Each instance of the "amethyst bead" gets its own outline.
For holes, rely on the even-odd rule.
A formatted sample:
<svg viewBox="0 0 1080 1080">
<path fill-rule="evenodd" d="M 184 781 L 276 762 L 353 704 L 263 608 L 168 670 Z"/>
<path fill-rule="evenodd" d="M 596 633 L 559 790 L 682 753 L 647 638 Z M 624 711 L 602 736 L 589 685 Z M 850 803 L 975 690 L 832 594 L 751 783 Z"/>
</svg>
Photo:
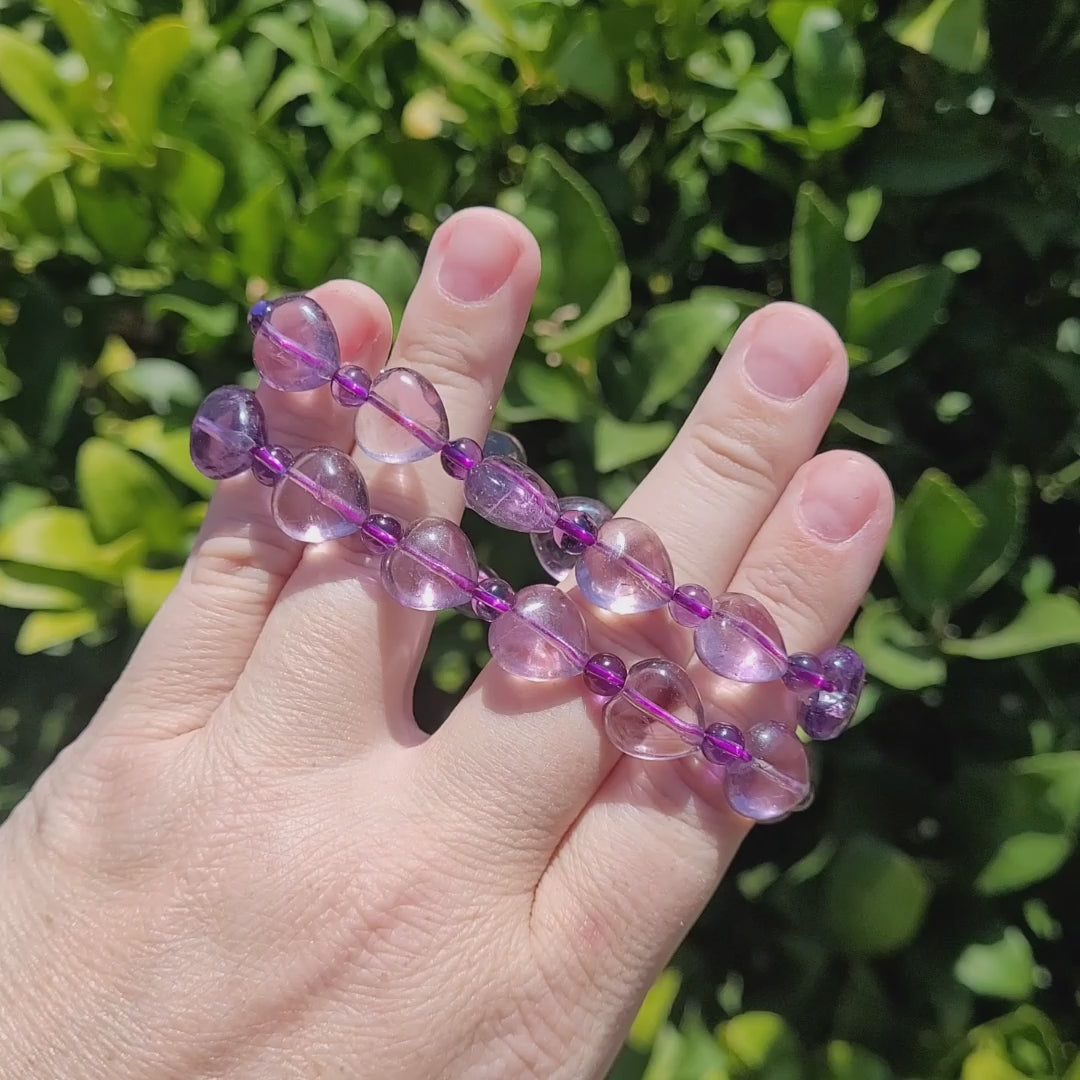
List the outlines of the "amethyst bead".
<svg viewBox="0 0 1080 1080">
<path fill-rule="evenodd" d="M 532 546 L 539 562 L 546 573 L 556 581 L 563 581 L 574 568 L 580 553 L 571 553 L 560 548 L 553 532 L 535 533 L 531 536 Z M 560 517 L 568 517 L 572 514 L 580 514 L 589 520 L 594 536 L 599 527 L 612 518 L 612 511 L 597 500 L 582 496 L 568 496 L 558 501 Z"/>
<path fill-rule="evenodd" d="M 534 585 L 518 591 L 511 611 L 496 618 L 489 630 L 488 644 L 493 658 L 502 669 L 510 674 L 533 681 L 543 681 L 567 678 L 580 674 L 587 662 L 588 636 L 583 616 L 578 606 L 563 593 L 552 585 Z"/>
<path fill-rule="evenodd" d="M 684 627 L 693 628 L 709 618 L 712 608 L 712 596 L 703 586 L 688 584 L 676 589 L 668 608 L 674 621 Z"/>
<path fill-rule="evenodd" d="M 808 736 L 816 741 L 831 740 L 842 734 L 850 725 L 858 704 L 858 696 L 840 690 L 814 692 L 799 708 L 799 723 Z"/>
<path fill-rule="evenodd" d="M 695 686 L 686 671 L 671 661 L 655 658 L 642 661 L 630 667 L 622 692 L 607 703 L 604 710 L 605 732 L 616 747 L 625 754 L 646 760 L 659 760 L 683 757 L 695 753 L 703 736 L 704 709 Z"/>
<path fill-rule="evenodd" d="M 477 617 L 489 622 L 494 621 L 499 615 L 504 614 L 512 608 L 516 595 L 511 585 L 502 579 L 488 575 L 481 578 L 472 595 L 471 610 Z"/>
<path fill-rule="evenodd" d="M 364 481 L 351 458 L 340 450 L 323 447 L 307 451 L 297 456 L 284 479 L 275 486 L 271 498 L 271 514 L 281 530 L 294 539 L 310 543 L 339 539 L 357 531 L 366 516 L 368 508 L 368 497 Z"/>
<path fill-rule="evenodd" d="M 718 598 L 714 605 L 712 616 L 695 629 L 695 649 L 699 658 L 713 672 L 727 678 L 746 683 L 763 683 L 781 678 L 787 669 L 787 659 L 780 631 L 769 613 L 757 600 L 741 594 L 729 593 Z"/>
<path fill-rule="evenodd" d="M 830 681 L 834 687 L 853 695 L 858 699 L 865 684 L 865 667 L 857 652 L 847 646 L 839 645 L 821 654 L 822 671 L 826 679 Z"/>
<path fill-rule="evenodd" d="M 518 438 L 510 433 L 499 430 L 492 429 L 486 437 L 483 448 L 483 457 L 510 457 L 523 464 L 527 464 L 527 457 L 524 447 Z"/>
<path fill-rule="evenodd" d="M 443 402 L 432 383 L 419 373 L 404 367 L 391 367 L 383 370 L 372 382 L 367 403 L 358 411 L 356 419 L 356 441 L 362 450 L 377 461 L 397 464 L 416 462 L 441 451 L 449 439 L 449 426 Z"/>
<path fill-rule="evenodd" d="M 407 529 L 400 543 L 382 558 L 382 578 L 384 586 L 393 598 L 403 606 L 417 610 L 432 611 L 452 608 L 470 600 L 478 581 L 478 568 L 472 545 L 462 530 L 450 521 L 437 517 L 428 517 L 419 520 Z"/>
<path fill-rule="evenodd" d="M 745 741 L 741 730 L 733 724 L 722 722 L 708 726 L 705 730 L 701 745 L 702 754 L 710 763 L 725 766 L 741 761 L 739 756 L 731 751 L 732 746 L 745 749 Z"/>
<path fill-rule="evenodd" d="M 335 372 L 331 384 L 331 392 L 336 401 L 341 405 L 348 408 L 357 408 L 367 401 L 371 385 L 371 378 L 365 369 L 355 365 L 348 365 L 340 368 Z"/>
<path fill-rule="evenodd" d="M 273 303 L 268 300 L 264 299 L 257 302 L 250 308 L 247 319 L 248 328 L 253 336 L 257 333 L 263 322 L 273 309 Z"/>
<path fill-rule="evenodd" d="M 627 675 L 625 663 L 617 655 L 609 653 L 597 653 L 590 657 L 584 669 L 583 676 L 586 687 L 590 692 L 606 699 L 618 694 L 624 687 Z"/>
<path fill-rule="evenodd" d="M 468 473 L 480 463 L 483 453 L 479 444 L 471 438 L 460 438 L 446 444 L 441 451 L 441 463 L 444 470 L 447 474 L 458 480 L 464 480 Z"/>
<path fill-rule="evenodd" d="M 804 747 L 793 731 L 779 723 L 764 723 L 751 728 L 745 735 L 746 749 L 754 756 L 751 762 L 732 762 L 725 768 L 724 791 L 731 808 L 741 816 L 760 822 L 775 821 L 789 814 L 804 802 L 811 790 L 809 761 Z"/>
<path fill-rule="evenodd" d="M 596 542 L 597 528 L 588 514 L 583 511 L 571 511 L 560 514 L 552 529 L 552 538 L 559 550 L 570 556 L 578 556 Z"/>
<path fill-rule="evenodd" d="M 252 452 L 251 470 L 258 482 L 266 486 L 273 487 L 283 479 L 294 462 L 294 455 L 284 447 L 276 445 L 271 446 L 267 445 L 258 448 Z"/>
<path fill-rule="evenodd" d="M 201 404 L 193 421 L 190 438 L 190 452 L 193 463 L 202 474 L 213 479 L 225 479 L 246 471 L 251 465 L 251 453 L 267 442 L 265 418 L 261 406 L 251 391 L 235 386 L 225 386 L 212 391 Z"/>
<path fill-rule="evenodd" d="M 272 302 L 267 310 L 258 305 L 259 315 L 254 308 L 248 321 L 256 326 L 253 356 L 256 368 L 269 385 L 282 391 L 301 391 L 315 388 L 329 381 L 338 369 L 340 362 L 339 344 L 334 325 L 316 300 L 298 293 Z"/>
<path fill-rule="evenodd" d="M 790 690 L 801 695 L 812 693 L 823 688 L 824 684 L 823 667 L 821 661 L 814 654 L 804 653 L 795 653 L 788 657 L 787 668 L 782 677 L 783 684 Z"/>
<path fill-rule="evenodd" d="M 655 610 L 665 605 L 674 595 L 673 574 L 670 559 L 660 539 L 651 528 L 633 519 L 616 517 L 607 522 L 598 530 L 596 543 L 583 554 L 576 568 L 576 582 L 588 601 L 598 607 L 618 613 L 635 613 Z"/>
<path fill-rule="evenodd" d="M 558 498 L 541 476 L 527 466 L 511 458 L 499 457 L 485 457 L 465 478 L 465 497 L 467 505 L 476 513 L 498 527 L 514 531 L 534 533 L 550 531 L 559 516 Z"/>
<path fill-rule="evenodd" d="M 398 546 L 404 534 L 404 528 L 399 520 L 386 513 L 376 513 L 368 516 L 360 527 L 359 533 L 364 547 L 371 555 L 382 555 Z"/>
</svg>

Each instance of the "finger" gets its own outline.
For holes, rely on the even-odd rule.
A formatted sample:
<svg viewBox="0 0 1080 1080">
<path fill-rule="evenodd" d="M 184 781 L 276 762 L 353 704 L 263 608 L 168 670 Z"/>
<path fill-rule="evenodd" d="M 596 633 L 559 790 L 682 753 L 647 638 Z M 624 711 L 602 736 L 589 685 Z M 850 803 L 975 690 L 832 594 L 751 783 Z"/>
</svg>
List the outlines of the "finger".
<svg viewBox="0 0 1080 1080">
<path fill-rule="evenodd" d="M 702 584 L 715 595 L 723 591 L 747 547 L 797 468 L 814 452 L 838 404 L 846 382 L 847 357 L 837 334 L 821 316 L 793 304 L 776 304 L 750 317 L 739 331 L 676 440 L 619 513 L 652 525 L 672 555 L 676 582 Z M 581 704 L 579 682 L 567 696 L 569 706 L 508 725 L 500 711 L 521 712 L 522 688 L 497 670 L 488 671 L 428 748 L 444 760 L 433 763 L 458 776 L 464 759 L 488 788 L 487 799 L 495 809 L 480 824 L 499 823 L 498 833 L 512 844 L 520 832 L 547 828 L 554 844 L 580 812 L 619 755 L 603 736 L 597 710 L 587 717 Z M 649 616 L 623 617 L 594 611 L 593 649 L 610 648 L 628 661 L 660 654 L 683 664 L 692 654 L 692 635 L 661 610 Z M 529 699 L 545 700 L 531 687 Z"/>
<path fill-rule="evenodd" d="M 652 765 L 626 757 L 620 760 L 567 836 L 540 883 L 534 906 L 535 925 L 541 938 L 566 917 L 593 921 L 601 938 L 617 930 L 623 948 L 616 953 L 594 955 L 600 985 L 610 985 L 614 969 L 641 987 L 648 971 L 668 957 L 709 898 L 750 824 L 727 809 L 718 776 L 696 758 Z M 834 643 L 844 630 L 876 572 L 892 519 L 892 497 L 887 478 L 875 464 L 858 455 L 838 451 L 820 456 L 801 469 L 752 544 L 731 586 L 764 598 L 785 636 L 815 651 Z M 762 687 L 764 702 L 749 701 L 747 723 L 773 718 L 776 709 L 794 704 L 781 686 Z"/>
<path fill-rule="evenodd" d="M 256 723 L 245 722 L 246 735 L 270 755 L 305 755 L 305 760 L 332 760 L 389 737 L 411 744 L 418 736 L 411 709 L 412 684 L 430 632 L 433 616 L 396 605 L 378 585 L 378 561 L 364 554 L 357 541 L 308 550 L 270 615 L 248 671 L 237 688 L 237 699 L 259 714 Z M 483 438 L 529 313 L 539 274 L 539 251 L 530 233 L 517 220 L 492 209 L 473 209 L 454 215 L 436 232 L 390 358 L 390 366 L 408 366 L 432 382 L 445 405 L 452 437 Z M 413 465 L 379 465 L 358 449 L 353 456 L 368 481 L 372 510 L 392 513 L 405 523 L 430 514 L 459 521 L 463 505 L 460 482 L 444 474 L 437 455 Z M 272 713 L 254 704 L 268 698 L 276 703 Z"/>
<path fill-rule="evenodd" d="M 300 558 L 303 545 L 282 535 L 271 518 L 269 493 L 250 473 L 222 483 L 212 500 L 195 547 L 176 588 L 145 633 L 129 665 L 110 697 L 110 705 L 98 715 L 115 728 L 126 724 L 150 736 L 171 735 L 203 723 L 233 687 L 247 663 L 268 614 Z M 390 318 L 384 302 L 370 289 L 352 281 L 331 281 L 310 293 L 331 316 L 345 361 L 375 368 L 385 360 L 392 332 Z M 292 394 L 278 392 L 264 385 L 257 392 L 266 413 L 269 439 L 295 450 L 320 444 L 349 449 L 352 444 L 351 419 L 332 407 L 328 389 Z"/>
</svg>

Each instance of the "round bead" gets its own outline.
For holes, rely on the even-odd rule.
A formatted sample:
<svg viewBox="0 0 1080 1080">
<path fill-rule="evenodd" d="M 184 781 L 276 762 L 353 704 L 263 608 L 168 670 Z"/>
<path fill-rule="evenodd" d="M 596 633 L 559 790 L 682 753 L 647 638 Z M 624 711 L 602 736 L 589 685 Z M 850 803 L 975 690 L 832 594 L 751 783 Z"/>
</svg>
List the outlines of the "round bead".
<svg viewBox="0 0 1080 1080">
<path fill-rule="evenodd" d="M 350 408 L 357 408 L 367 401 L 371 385 L 371 378 L 365 369 L 355 365 L 348 365 L 338 369 L 334 374 L 331 384 L 331 392 L 336 401 L 342 406 Z"/>
<path fill-rule="evenodd" d="M 471 610 L 476 616 L 490 623 L 500 615 L 506 613 L 513 605 L 515 593 L 511 585 L 503 579 L 488 576 L 481 579 L 472 595 Z"/>
<path fill-rule="evenodd" d="M 692 628 L 709 618 L 712 608 L 712 599 L 710 593 L 702 585 L 687 584 L 676 589 L 668 607 L 673 620 L 681 626 Z"/>
<path fill-rule="evenodd" d="M 764 723 L 751 728 L 745 735 L 746 749 L 754 756 L 751 762 L 732 761 L 726 769 L 724 780 L 725 795 L 732 809 L 742 816 L 758 822 L 775 821 L 787 815 L 801 805 L 811 790 L 809 761 L 804 747 L 793 731 L 779 723 Z"/>
<path fill-rule="evenodd" d="M 250 332 L 255 335 L 266 318 L 271 312 L 273 305 L 271 301 L 264 299 L 255 303 L 249 311 L 247 321 Z"/>
<path fill-rule="evenodd" d="M 783 684 L 795 693 L 806 694 L 822 689 L 823 667 L 820 660 L 812 654 L 803 652 L 793 654 L 788 657 L 787 668 L 782 677 Z"/>
<path fill-rule="evenodd" d="M 294 462 L 294 455 L 286 448 L 278 445 L 258 447 L 252 454 L 251 470 L 258 482 L 266 486 L 273 487 L 283 479 Z"/>
<path fill-rule="evenodd" d="M 577 563 L 580 552 L 572 554 L 560 548 L 555 539 L 553 531 L 549 533 L 534 533 L 531 537 L 532 546 L 539 562 L 546 573 L 556 581 L 562 581 L 567 577 Z M 559 500 L 560 517 L 566 517 L 579 512 L 589 519 L 594 535 L 601 525 L 612 518 L 612 511 L 597 500 L 582 496 L 569 496 Z"/>
<path fill-rule="evenodd" d="M 551 487 L 533 470 L 513 458 L 485 457 L 465 478 L 465 497 L 467 505 L 480 516 L 500 528 L 522 532 L 545 532 L 551 530 L 559 515 L 558 499 Z"/>
<path fill-rule="evenodd" d="M 449 439 L 449 426 L 444 405 L 435 387 L 423 375 L 404 367 L 386 368 L 373 380 L 366 406 L 358 411 L 356 419 L 356 441 L 363 451 L 376 460 L 396 464 L 416 462 L 439 452 Z"/>
<path fill-rule="evenodd" d="M 705 731 L 701 744 L 702 755 L 711 763 L 726 766 L 741 760 L 738 755 L 731 752 L 730 744 L 744 750 L 745 741 L 741 730 L 734 725 L 722 722 L 710 725 Z"/>
<path fill-rule="evenodd" d="M 624 687 L 627 675 L 625 663 L 617 655 L 609 653 L 596 653 L 587 660 L 583 674 L 585 685 L 590 692 L 606 699 L 618 694 Z"/>
<path fill-rule="evenodd" d="M 857 652 L 846 646 L 838 645 L 822 654 L 821 661 L 823 675 L 837 688 L 853 695 L 858 698 L 865 684 L 865 667 Z"/>
<path fill-rule="evenodd" d="M 856 695 L 840 690 L 814 692 L 799 709 L 799 723 L 808 736 L 817 741 L 830 740 L 838 737 L 848 728 L 855 714 L 859 699 Z"/>
<path fill-rule="evenodd" d="M 519 439 L 508 432 L 492 429 L 486 437 L 483 448 L 483 457 L 510 457 L 525 465 L 527 458 L 525 450 Z"/>
<path fill-rule="evenodd" d="M 190 439 L 190 452 L 193 463 L 202 474 L 213 479 L 223 479 L 237 475 L 250 468 L 252 451 L 266 444 L 266 423 L 262 408 L 252 392 L 236 386 L 225 386 L 212 391 L 199 407 L 192 425 Z"/>
<path fill-rule="evenodd" d="M 570 556 L 578 556 L 595 543 L 597 528 L 588 514 L 579 510 L 560 514 L 552 529 L 552 538 L 559 550 Z"/>
<path fill-rule="evenodd" d="M 490 625 L 488 641 L 490 651 L 495 662 L 507 673 L 529 680 L 540 681 L 568 678 L 579 674 L 584 670 L 587 658 L 588 636 L 583 616 L 578 606 L 558 589 L 550 585 L 532 585 L 516 593 L 512 610 L 500 616 Z"/>
<path fill-rule="evenodd" d="M 598 607 L 618 613 L 635 613 L 655 610 L 664 606 L 674 594 L 672 566 L 668 555 L 660 539 L 651 528 L 633 519 L 616 517 L 602 525 L 597 533 L 597 542 L 582 555 L 576 570 L 577 584 L 588 601 Z"/>
<path fill-rule="evenodd" d="M 442 517 L 427 517 L 416 522 L 406 531 L 399 545 L 385 555 L 382 564 L 382 578 L 384 586 L 393 598 L 402 605 L 417 610 L 433 611 L 452 608 L 470 600 L 478 581 L 478 567 L 472 545 L 460 527 Z"/>
<path fill-rule="evenodd" d="M 329 381 L 337 370 L 340 363 L 339 344 L 334 326 L 321 306 L 309 296 L 298 294 L 275 300 L 259 319 L 253 349 L 255 366 L 268 384 L 282 391 L 301 391 L 315 388 Z"/>
<path fill-rule="evenodd" d="M 755 598 L 730 592 L 718 598 L 714 603 L 712 616 L 695 629 L 695 650 L 702 662 L 714 673 L 743 683 L 761 683 L 780 679 L 787 670 L 787 659 L 781 634 L 769 612 Z"/>
<path fill-rule="evenodd" d="M 446 473 L 456 479 L 463 480 L 481 461 L 483 454 L 481 447 L 476 441 L 470 438 L 460 438 L 446 444 L 441 451 L 441 464 Z"/>
<path fill-rule="evenodd" d="M 381 555 L 399 545 L 404 533 L 404 527 L 399 520 L 388 514 L 376 513 L 368 516 L 360 527 L 360 537 L 366 550 L 373 555 Z"/>
<path fill-rule="evenodd" d="M 659 760 L 683 757 L 695 752 L 703 736 L 704 709 L 695 686 L 685 670 L 671 661 L 654 658 L 639 662 L 629 669 L 622 692 L 607 703 L 604 710 L 605 732 L 616 747 L 628 755 L 647 760 Z"/>
<path fill-rule="evenodd" d="M 271 498 L 271 508 L 274 519 L 283 532 L 294 539 L 310 543 L 340 539 L 353 533 L 359 528 L 367 513 L 368 497 L 364 481 L 351 458 L 340 450 L 322 447 L 299 454 L 284 479 L 275 486 Z"/>
</svg>

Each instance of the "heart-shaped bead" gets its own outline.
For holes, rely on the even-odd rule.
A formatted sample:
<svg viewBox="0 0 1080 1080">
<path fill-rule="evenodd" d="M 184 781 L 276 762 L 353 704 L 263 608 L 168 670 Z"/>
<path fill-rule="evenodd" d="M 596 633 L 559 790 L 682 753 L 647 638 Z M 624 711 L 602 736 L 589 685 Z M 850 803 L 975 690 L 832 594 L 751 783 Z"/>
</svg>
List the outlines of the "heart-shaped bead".
<svg viewBox="0 0 1080 1080">
<path fill-rule="evenodd" d="M 596 541 L 581 557 L 576 568 L 576 579 L 578 586 L 589 602 L 601 608 L 624 614 L 652 611 L 661 608 L 670 601 L 674 593 L 672 564 L 658 535 L 645 524 L 630 518 L 615 517 L 603 524 L 597 532 Z"/>
<path fill-rule="evenodd" d="M 254 364 L 268 384 L 282 391 L 298 391 L 312 389 L 329 381 L 338 369 L 340 362 L 339 342 L 333 324 L 319 304 L 306 295 L 299 294 L 281 298 L 267 306 L 261 305 L 253 348 Z"/>
<path fill-rule="evenodd" d="M 717 674 L 743 683 L 762 683 L 781 678 L 787 670 L 787 660 L 782 636 L 773 618 L 756 599 L 742 594 L 728 593 L 715 600 L 712 615 L 695 630 L 695 651 L 705 666 Z"/>
<path fill-rule="evenodd" d="M 561 548 L 550 531 L 541 533 L 534 533 L 531 537 L 532 546 L 540 564 L 550 577 L 560 582 L 568 576 L 580 559 L 580 554 L 569 553 Z M 611 510 L 599 501 L 585 496 L 576 495 L 558 499 L 559 515 L 585 514 L 596 531 L 613 516 Z"/>
<path fill-rule="evenodd" d="M 704 709 L 696 688 L 685 670 L 671 661 L 655 658 L 636 663 L 628 672 L 622 692 L 607 703 L 604 710 L 605 731 L 614 745 L 624 754 L 647 760 L 675 759 L 694 753 L 699 746 L 703 736 Z"/>
<path fill-rule="evenodd" d="M 485 458 L 468 473 L 465 482 L 465 499 L 468 506 L 479 515 L 500 528 L 527 533 L 548 532 L 560 515 L 558 498 L 544 479 L 528 466 L 512 457 L 495 456 Z"/>
<path fill-rule="evenodd" d="M 403 606 L 417 610 L 432 611 L 456 607 L 469 599 L 478 579 L 477 561 L 470 540 L 458 526 L 443 518 L 427 517 L 416 522 L 405 533 L 400 543 L 382 558 L 382 582 L 392 597 Z"/>
<path fill-rule="evenodd" d="M 763 723 L 751 728 L 745 735 L 746 749 L 754 756 L 751 762 L 733 762 L 725 769 L 724 786 L 725 794 L 733 810 L 742 816 L 758 822 L 776 821 L 805 804 L 812 791 L 809 761 L 805 747 L 791 729 L 779 723 Z"/>
<path fill-rule="evenodd" d="M 281 530 L 294 539 L 310 543 L 339 539 L 354 533 L 361 525 L 367 513 L 369 502 L 365 483 L 350 456 L 335 448 L 323 447 L 310 450 L 298 455 L 286 474 L 275 487 L 271 499 L 272 516 Z"/>
<path fill-rule="evenodd" d="M 526 587 L 516 594 L 512 610 L 496 617 L 489 630 L 488 643 L 493 659 L 504 671 L 527 680 L 540 681 L 568 678 L 579 674 L 584 670 L 588 657 L 588 634 L 582 613 L 576 604 L 554 586 L 543 584 Z"/>
<path fill-rule="evenodd" d="M 201 404 L 193 421 L 190 438 L 190 455 L 197 469 L 206 476 L 215 479 L 229 478 L 247 470 L 252 464 L 251 452 L 267 442 L 265 418 L 260 404 L 251 391 L 237 386 L 224 386 L 212 391 Z"/>
<path fill-rule="evenodd" d="M 449 439 L 449 425 L 444 405 L 438 392 L 429 380 L 419 373 L 404 367 L 386 368 L 372 381 L 366 403 L 358 410 L 355 424 L 356 440 L 362 450 L 376 460 L 397 464 L 416 462 L 440 451 Z"/>
</svg>

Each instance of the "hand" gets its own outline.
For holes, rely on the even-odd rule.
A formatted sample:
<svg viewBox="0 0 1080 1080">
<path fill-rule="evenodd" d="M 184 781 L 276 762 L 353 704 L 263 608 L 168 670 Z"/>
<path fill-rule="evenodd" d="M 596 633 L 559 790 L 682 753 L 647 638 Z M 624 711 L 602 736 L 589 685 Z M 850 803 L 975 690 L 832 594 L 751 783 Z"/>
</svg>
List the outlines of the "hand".
<svg viewBox="0 0 1080 1080">
<path fill-rule="evenodd" d="M 223 484 L 183 577 L 90 727 L 45 774 L 0 832 L 0 1076 L 26 1078 L 372 1077 L 387 1080 L 602 1077 L 644 992 L 718 884 L 748 825 L 728 811 L 713 782 L 685 762 L 648 765 L 615 753 L 576 681 L 520 684 L 490 665 L 436 736 L 422 736 L 409 704 L 432 619 L 393 605 L 378 586 L 377 563 L 347 544 L 305 548 L 280 535 L 269 516 L 267 491 L 248 476 Z M 839 638 L 874 574 L 891 520 L 892 496 L 882 471 L 857 453 L 813 454 L 843 393 L 848 365 L 840 339 L 817 314 L 781 303 L 747 319 L 675 442 L 622 510 L 656 527 L 670 550 L 678 581 L 753 593 L 769 606 L 792 649 L 820 650 Z M 540 268 L 536 243 L 519 223 L 492 210 L 470 210 L 438 229 L 394 346 L 388 309 L 368 287 L 339 280 L 313 291 L 335 322 L 345 360 L 375 371 L 386 362 L 418 368 L 440 388 L 455 434 L 483 437 L 529 311 Z M 375 506 L 407 518 L 462 513 L 461 488 L 432 461 L 403 471 L 361 460 Z M 324 443 L 351 449 L 351 416 L 321 391 L 289 396 L 262 389 L 273 439 L 292 448 Z M 610 619 L 589 611 L 594 647 L 688 662 L 692 640 L 665 615 Z M 784 690 L 771 687 L 736 696 L 699 668 L 698 688 L 750 720 L 785 706 Z"/>
</svg>

